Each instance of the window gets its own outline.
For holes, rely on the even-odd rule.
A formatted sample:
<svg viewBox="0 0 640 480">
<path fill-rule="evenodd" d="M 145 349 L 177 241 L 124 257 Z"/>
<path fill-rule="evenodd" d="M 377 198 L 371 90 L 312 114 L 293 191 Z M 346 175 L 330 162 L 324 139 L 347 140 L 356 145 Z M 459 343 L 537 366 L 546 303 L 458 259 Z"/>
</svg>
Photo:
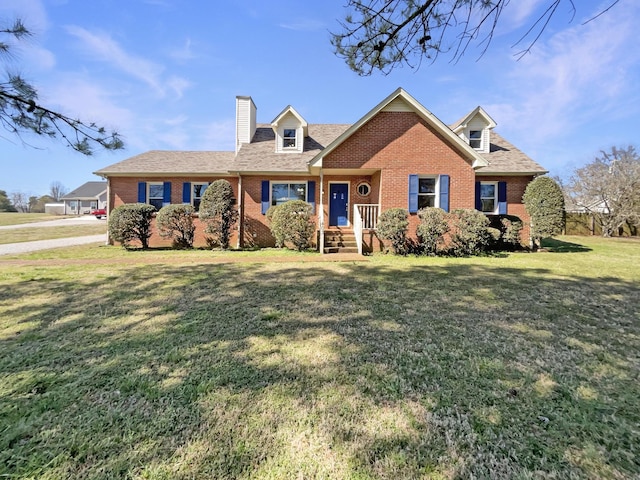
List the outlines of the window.
<svg viewBox="0 0 640 480">
<path fill-rule="evenodd" d="M 283 147 L 286 148 L 295 148 L 296 146 L 296 129 L 284 129 L 283 138 Z"/>
<path fill-rule="evenodd" d="M 290 200 L 299 200 L 306 201 L 307 193 L 307 183 L 274 183 L 271 184 L 271 205 L 273 206 L 282 204 Z"/>
<path fill-rule="evenodd" d="M 202 196 L 204 192 L 208 186 L 208 183 L 192 183 L 191 202 L 196 212 L 199 211 L 200 204 L 201 202 Z"/>
<path fill-rule="evenodd" d="M 371 187 L 368 182 L 362 182 L 357 185 L 356 190 L 358 195 L 364 197 L 368 196 L 370 194 L 371 188 Z"/>
<path fill-rule="evenodd" d="M 425 177 L 423 178 L 419 178 L 418 183 L 418 209 L 429 207 L 434 207 L 438 206 L 436 201 L 437 195 L 437 178 L 433 177 Z"/>
<path fill-rule="evenodd" d="M 497 207 L 497 182 L 482 182 L 480 186 L 480 195 L 481 211 L 485 213 L 489 213 L 491 214 L 496 213 Z"/>
<path fill-rule="evenodd" d="M 158 212 L 163 206 L 164 192 L 164 188 L 163 183 L 148 183 L 147 187 L 148 189 L 147 196 L 149 204 L 154 206 Z"/>
<path fill-rule="evenodd" d="M 469 143 L 472 148 L 477 149 L 482 149 L 482 131 L 480 130 L 470 130 L 469 135 Z"/>
</svg>

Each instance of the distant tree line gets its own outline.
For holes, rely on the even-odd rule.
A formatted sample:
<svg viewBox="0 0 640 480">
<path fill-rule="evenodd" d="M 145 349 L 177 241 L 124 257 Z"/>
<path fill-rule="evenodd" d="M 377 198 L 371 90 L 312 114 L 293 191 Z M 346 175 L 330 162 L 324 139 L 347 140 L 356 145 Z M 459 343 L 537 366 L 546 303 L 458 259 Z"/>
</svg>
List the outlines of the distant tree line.
<svg viewBox="0 0 640 480">
<path fill-rule="evenodd" d="M 61 182 L 56 181 L 51 183 L 49 192 L 45 195 L 37 196 L 18 191 L 14 191 L 9 194 L 4 190 L 0 190 L 0 212 L 42 213 L 45 213 L 45 204 L 58 202 L 68 191 Z"/>
</svg>

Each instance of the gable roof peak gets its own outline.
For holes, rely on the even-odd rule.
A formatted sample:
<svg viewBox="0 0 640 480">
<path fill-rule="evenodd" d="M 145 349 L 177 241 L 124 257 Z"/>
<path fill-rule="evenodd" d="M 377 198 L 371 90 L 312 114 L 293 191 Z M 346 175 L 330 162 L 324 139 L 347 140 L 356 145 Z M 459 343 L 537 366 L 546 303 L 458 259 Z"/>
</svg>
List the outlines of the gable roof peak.
<svg viewBox="0 0 640 480">
<path fill-rule="evenodd" d="M 283 118 L 289 114 L 293 115 L 299 122 L 302 128 L 303 128 L 304 136 L 308 136 L 308 124 L 306 120 L 297 112 L 293 106 L 289 105 L 281 111 L 271 123 L 272 129 L 276 132 L 278 125 Z"/>
<path fill-rule="evenodd" d="M 466 128 L 471 121 L 478 116 L 487 124 L 487 128 L 491 129 L 496 128 L 497 124 L 493 118 L 480 106 L 478 106 L 470 112 L 451 126 L 451 128 L 454 132 L 458 133 L 465 128 Z"/>
</svg>

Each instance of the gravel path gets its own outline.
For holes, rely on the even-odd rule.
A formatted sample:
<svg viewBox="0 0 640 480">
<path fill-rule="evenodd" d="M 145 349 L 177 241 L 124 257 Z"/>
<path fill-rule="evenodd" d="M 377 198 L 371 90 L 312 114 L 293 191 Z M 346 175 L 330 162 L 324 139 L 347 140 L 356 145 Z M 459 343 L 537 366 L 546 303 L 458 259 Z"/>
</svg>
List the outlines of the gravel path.
<svg viewBox="0 0 640 480">
<path fill-rule="evenodd" d="M 41 250 L 93 243 L 106 243 L 106 234 L 95 235 L 47 240 L 44 240 L 0 245 L 0 255 L 8 255 L 26 253 Z"/>
</svg>

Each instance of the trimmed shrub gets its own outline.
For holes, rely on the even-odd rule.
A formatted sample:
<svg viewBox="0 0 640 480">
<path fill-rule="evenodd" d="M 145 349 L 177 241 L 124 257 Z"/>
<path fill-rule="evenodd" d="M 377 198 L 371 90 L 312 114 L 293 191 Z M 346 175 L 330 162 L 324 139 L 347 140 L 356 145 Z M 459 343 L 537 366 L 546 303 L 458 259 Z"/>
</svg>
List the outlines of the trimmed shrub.
<svg viewBox="0 0 640 480">
<path fill-rule="evenodd" d="M 555 180 L 547 176 L 540 176 L 531 181 L 527 186 L 522 199 L 526 209 L 531 218 L 531 234 L 533 246 L 535 248 L 540 245 L 542 239 L 562 233 L 565 225 L 565 206 L 564 195 L 560 186 Z"/>
<path fill-rule="evenodd" d="M 160 236 L 164 238 L 172 238 L 174 248 L 192 248 L 194 240 L 195 228 L 192 215 L 196 212 L 191 205 L 174 204 L 165 206 L 161 208 L 156 217 L 156 223 Z"/>
<path fill-rule="evenodd" d="M 199 217 L 206 224 L 205 233 L 212 235 L 207 241 L 213 245 L 218 245 L 223 249 L 228 249 L 232 230 L 238 218 L 238 212 L 235 206 L 235 200 L 232 186 L 227 180 L 221 179 L 215 181 L 209 185 L 202 196 L 199 212 Z"/>
<path fill-rule="evenodd" d="M 419 241 L 420 250 L 425 254 L 434 256 L 442 246 L 445 234 L 449 231 L 448 214 L 439 208 L 428 207 L 419 210 L 417 214 L 420 220 L 416 231 Z"/>
<path fill-rule="evenodd" d="M 400 208 L 392 208 L 381 213 L 378 222 L 377 229 L 377 233 L 380 238 L 390 241 L 394 253 L 398 255 L 407 255 L 409 252 L 409 243 L 407 239 L 408 223 L 408 210 Z"/>
<path fill-rule="evenodd" d="M 151 235 L 151 227 L 152 215 L 156 210 L 154 206 L 143 203 L 135 203 L 133 204 L 124 204 L 114 209 L 110 214 L 108 221 L 108 230 L 110 238 L 122 244 L 123 248 L 129 248 L 131 241 L 139 241 L 143 250 L 148 248 L 148 240 Z"/>
<path fill-rule="evenodd" d="M 451 243 L 451 254 L 458 256 L 478 255 L 488 250 L 493 242 L 497 241 L 500 237 L 500 231 L 490 227 L 490 222 L 486 215 L 474 209 L 460 209 L 453 212 L 454 218 L 453 223 Z"/>
<path fill-rule="evenodd" d="M 296 250 L 301 251 L 309 247 L 310 240 L 315 231 L 315 224 L 312 219 L 312 207 L 308 203 L 301 200 L 290 200 L 278 206 L 270 207 L 266 215 L 270 222 L 270 226 L 271 232 L 276 241 L 276 246 L 280 248 L 286 245 L 287 242 L 293 245 Z"/>
<path fill-rule="evenodd" d="M 488 218 L 490 222 L 490 227 L 497 229 L 500 233 L 500 238 L 492 245 L 492 249 L 499 251 L 503 250 L 512 251 L 517 250 L 522 248 L 521 239 L 521 232 L 523 227 L 523 223 L 518 216 L 510 215 L 490 215 Z"/>
</svg>

